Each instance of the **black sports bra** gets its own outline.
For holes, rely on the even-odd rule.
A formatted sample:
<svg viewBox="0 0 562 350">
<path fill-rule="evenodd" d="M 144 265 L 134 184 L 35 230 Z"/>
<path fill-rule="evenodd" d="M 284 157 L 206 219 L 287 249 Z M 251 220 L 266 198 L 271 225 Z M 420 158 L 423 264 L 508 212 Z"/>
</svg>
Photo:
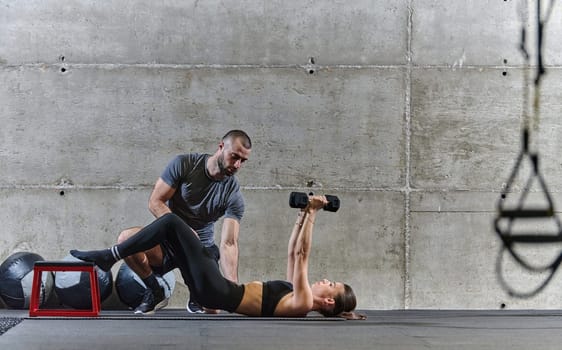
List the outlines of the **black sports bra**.
<svg viewBox="0 0 562 350">
<path fill-rule="evenodd" d="M 269 317 L 274 316 L 274 312 L 277 305 L 282 298 L 289 293 L 293 291 L 293 285 L 286 281 L 278 280 L 273 281 L 263 282 L 262 297 L 262 306 L 261 317 Z"/>
</svg>

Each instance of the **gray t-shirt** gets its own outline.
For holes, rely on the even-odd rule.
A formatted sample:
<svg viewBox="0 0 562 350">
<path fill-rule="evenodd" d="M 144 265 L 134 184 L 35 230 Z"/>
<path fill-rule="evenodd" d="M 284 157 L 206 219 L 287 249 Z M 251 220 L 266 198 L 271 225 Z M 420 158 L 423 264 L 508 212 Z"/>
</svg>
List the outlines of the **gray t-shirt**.
<svg viewBox="0 0 562 350">
<path fill-rule="evenodd" d="M 177 156 L 167 165 L 160 177 L 163 181 L 176 190 L 172 198 L 167 202 L 172 212 L 179 216 L 192 228 L 197 232 L 202 243 L 206 246 L 214 245 L 214 223 L 223 216 L 241 221 L 244 211 L 244 201 L 236 176 L 230 176 L 220 181 L 213 180 L 207 175 L 206 162 L 210 155 L 206 154 L 191 153 Z"/>
</svg>

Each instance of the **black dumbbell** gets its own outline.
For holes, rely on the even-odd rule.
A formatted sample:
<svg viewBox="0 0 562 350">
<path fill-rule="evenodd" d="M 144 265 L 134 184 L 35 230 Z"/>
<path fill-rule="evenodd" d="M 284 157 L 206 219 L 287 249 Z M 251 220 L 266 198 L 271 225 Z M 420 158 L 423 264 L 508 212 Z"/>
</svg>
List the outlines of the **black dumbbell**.
<svg viewBox="0 0 562 350">
<path fill-rule="evenodd" d="M 309 199 L 309 195 L 305 193 L 299 192 L 291 192 L 289 200 L 289 204 L 291 208 L 304 208 L 307 206 Z M 328 200 L 328 204 L 325 205 L 323 209 L 331 212 L 335 212 L 339 209 L 340 205 L 340 201 L 338 197 L 333 195 L 325 195 L 326 199 Z"/>
</svg>

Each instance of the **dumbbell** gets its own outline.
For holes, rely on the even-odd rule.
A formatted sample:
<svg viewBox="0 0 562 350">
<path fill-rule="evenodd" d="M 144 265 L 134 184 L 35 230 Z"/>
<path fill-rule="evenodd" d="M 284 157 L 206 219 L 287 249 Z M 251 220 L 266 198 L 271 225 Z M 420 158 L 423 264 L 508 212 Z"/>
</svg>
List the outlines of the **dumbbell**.
<svg viewBox="0 0 562 350">
<path fill-rule="evenodd" d="M 309 195 L 305 193 L 301 192 L 291 192 L 289 200 L 289 204 L 291 208 L 304 208 L 307 206 L 309 199 Z M 335 212 L 339 209 L 340 205 L 340 201 L 338 197 L 333 195 L 325 195 L 326 199 L 328 200 L 328 204 L 325 205 L 323 209 L 331 212 Z M 312 193 L 309 194 L 312 195 Z"/>
</svg>

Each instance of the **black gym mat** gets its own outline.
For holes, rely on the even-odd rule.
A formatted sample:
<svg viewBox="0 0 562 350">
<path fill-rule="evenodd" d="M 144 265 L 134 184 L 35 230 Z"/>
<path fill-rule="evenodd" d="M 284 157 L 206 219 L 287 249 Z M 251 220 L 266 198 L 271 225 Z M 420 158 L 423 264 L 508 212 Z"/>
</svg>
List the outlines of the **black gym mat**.
<svg viewBox="0 0 562 350">
<path fill-rule="evenodd" d="M 254 321 L 258 320 L 277 321 L 326 321 L 330 322 L 339 321 L 345 321 L 345 319 L 337 317 L 326 317 L 319 315 L 310 315 L 306 317 L 252 317 L 235 314 L 222 313 L 220 314 L 191 314 L 183 309 L 163 309 L 151 315 L 143 315 L 135 314 L 131 311 L 117 311 L 113 310 L 101 311 L 98 317 L 66 316 L 42 316 L 34 317 L 26 316 L 25 319 L 34 320 L 51 320 L 55 319 L 60 320 L 83 320 L 87 319 L 106 320 L 167 320 L 222 321 Z"/>
<path fill-rule="evenodd" d="M 217 315 L 190 315 L 183 309 L 164 309 L 151 316 L 138 316 L 127 310 L 102 310 L 100 317 L 87 319 L 74 318 L 44 317 L 30 318 L 25 310 L 0 310 L 0 316 L 24 320 L 0 337 L 0 349 L 21 350 L 37 349 L 46 350 L 74 350 L 78 349 L 99 350 L 115 349 L 128 350 L 159 349 L 270 350 L 314 349 L 333 350 L 349 349 L 358 350 L 414 350 L 426 348 L 444 350 L 480 350 L 503 349 L 518 350 L 541 349 L 559 349 L 562 342 L 562 310 L 360 310 L 369 317 L 363 321 L 329 322 L 338 319 L 324 318 L 312 313 L 307 318 L 257 318 L 225 313 Z"/>
</svg>

